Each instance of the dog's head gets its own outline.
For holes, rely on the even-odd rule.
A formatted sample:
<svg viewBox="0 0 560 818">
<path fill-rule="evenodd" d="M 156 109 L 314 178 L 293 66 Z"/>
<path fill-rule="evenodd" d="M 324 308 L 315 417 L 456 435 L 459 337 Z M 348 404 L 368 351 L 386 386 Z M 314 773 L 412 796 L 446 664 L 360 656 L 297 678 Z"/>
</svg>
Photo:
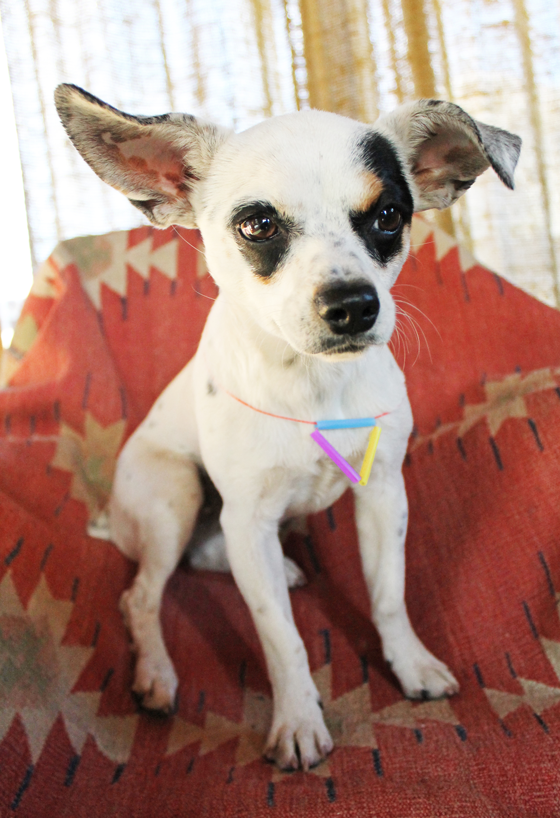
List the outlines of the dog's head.
<svg viewBox="0 0 560 818">
<path fill-rule="evenodd" d="M 56 90 L 56 105 L 66 130 L 82 156 L 102 179 L 125 194 L 157 227 L 175 224 L 201 229 L 209 269 L 226 298 L 263 329 L 287 342 L 298 352 L 337 361 L 361 353 L 368 345 L 387 343 L 395 325 L 395 308 L 390 292 L 408 253 L 412 212 L 450 206 L 490 165 L 511 189 L 522 140 L 508 132 L 477 122 L 455 104 L 431 100 L 406 103 L 371 127 L 327 112 L 308 111 L 277 117 L 237 134 L 188 115 L 172 114 L 154 117 L 127 116 L 75 86 L 63 85 Z"/>
</svg>

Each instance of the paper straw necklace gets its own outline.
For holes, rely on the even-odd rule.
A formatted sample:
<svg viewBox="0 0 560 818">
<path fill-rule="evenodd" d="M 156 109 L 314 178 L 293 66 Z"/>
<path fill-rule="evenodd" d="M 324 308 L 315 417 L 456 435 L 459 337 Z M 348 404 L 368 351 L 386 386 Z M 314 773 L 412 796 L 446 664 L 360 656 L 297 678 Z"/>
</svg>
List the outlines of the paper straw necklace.
<svg viewBox="0 0 560 818">
<path fill-rule="evenodd" d="M 349 479 L 352 483 L 367 486 L 381 431 L 377 423 L 378 419 L 389 414 L 387 411 L 374 417 L 313 421 L 294 418 L 269 412 L 259 409 L 244 401 L 226 389 L 221 387 L 226 394 L 241 404 L 254 411 L 267 416 L 298 423 L 311 425 L 315 428 L 310 434 L 311 438 L 320 446 L 327 455 Z M 322 434 L 320 430 L 326 430 L 356 428 L 365 428 L 372 427 L 362 465 L 359 474 Z"/>
</svg>

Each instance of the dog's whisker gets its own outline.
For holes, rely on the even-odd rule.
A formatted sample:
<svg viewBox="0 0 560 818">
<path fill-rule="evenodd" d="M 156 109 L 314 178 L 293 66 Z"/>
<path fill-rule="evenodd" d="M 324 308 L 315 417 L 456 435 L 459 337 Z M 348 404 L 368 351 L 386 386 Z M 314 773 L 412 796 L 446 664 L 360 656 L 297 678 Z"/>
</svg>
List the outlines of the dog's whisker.
<svg viewBox="0 0 560 818">
<path fill-rule="evenodd" d="M 417 355 L 415 361 L 417 361 L 421 350 L 421 345 L 420 332 L 425 343 L 431 362 L 432 360 L 430 346 L 425 333 L 423 329 L 415 317 L 411 315 L 400 307 L 399 306 L 400 314 L 407 319 L 409 325 L 412 329 L 414 331 L 417 343 Z"/>
<path fill-rule="evenodd" d="M 205 294 L 196 289 L 195 285 L 190 286 L 197 296 L 205 298 L 214 302 L 216 301 L 216 298 L 210 296 Z"/>
<path fill-rule="evenodd" d="M 187 240 L 178 230 L 176 226 L 173 226 L 173 231 L 177 237 L 194 250 L 204 257 L 205 257 L 205 252 Z"/>
<path fill-rule="evenodd" d="M 414 333 L 417 349 L 417 355 L 414 362 L 415 363 L 419 356 L 421 347 L 419 334 L 414 322 L 410 315 L 405 311 L 398 307 L 398 313 L 407 323 L 402 322 L 401 327 L 405 338 L 408 346 L 410 339 L 406 331 L 406 327 L 410 327 Z M 410 352 L 410 347 L 407 348 Z"/>
<path fill-rule="evenodd" d="M 415 289 L 421 292 L 425 292 L 425 288 L 415 284 L 396 282 L 391 289 L 391 292 L 398 289 L 405 288 L 410 288 Z"/>
<path fill-rule="evenodd" d="M 398 347 L 398 353 L 400 356 L 402 348 L 403 366 L 406 364 L 406 360 L 408 351 L 408 345 L 409 341 L 403 329 L 402 323 L 398 316 L 395 325 L 395 330 Z"/>
<path fill-rule="evenodd" d="M 394 296 L 394 300 L 400 304 L 404 304 L 409 307 L 415 310 L 424 318 L 429 322 L 442 341 L 442 338 L 438 328 L 427 314 L 416 305 L 401 297 L 397 299 Z"/>
</svg>

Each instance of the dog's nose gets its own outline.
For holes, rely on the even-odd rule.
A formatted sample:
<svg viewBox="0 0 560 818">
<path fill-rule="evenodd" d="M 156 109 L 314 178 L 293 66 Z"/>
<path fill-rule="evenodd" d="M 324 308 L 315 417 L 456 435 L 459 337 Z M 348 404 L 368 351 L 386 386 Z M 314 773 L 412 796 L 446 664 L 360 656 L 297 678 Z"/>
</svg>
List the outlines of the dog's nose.
<svg viewBox="0 0 560 818">
<path fill-rule="evenodd" d="M 338 335 L 354 335 L 370 330 L 379 314 L 380 304 L 376 290 L 368 283 L 353 285 L 347 284 L 326 288 L 316 295 L 315 304 L 318 314 L 328 325 L 332 332 Z"/>
</svg>

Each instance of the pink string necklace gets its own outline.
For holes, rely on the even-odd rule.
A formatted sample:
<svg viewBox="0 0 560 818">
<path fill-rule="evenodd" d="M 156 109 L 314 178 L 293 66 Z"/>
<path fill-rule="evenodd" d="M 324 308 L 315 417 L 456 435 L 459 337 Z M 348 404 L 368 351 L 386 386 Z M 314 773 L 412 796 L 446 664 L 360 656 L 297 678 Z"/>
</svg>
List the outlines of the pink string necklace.
<svg viewBox="0 0 560 818">
<path fill-rule="evenodd" d="M 298 423 L 308 424 L 314 426 L 314 430 L 309 434 L 312 438 L 347 477 L 354 483 L 363 486 L 367 485 L 370 475 L 381 431 L 376 420 L 389 414 L 389 412 L 384 412 L 374 417 L 313 421 L 289 417 L 265 411 L 248 403 L 222 387 L 225 393 L 237 402 L 254 411 L 267 416 Z M 359 474 L 322 434 L 320 430 L 355 428 L 372 427 L 362 465 Z"/>
</svg>

